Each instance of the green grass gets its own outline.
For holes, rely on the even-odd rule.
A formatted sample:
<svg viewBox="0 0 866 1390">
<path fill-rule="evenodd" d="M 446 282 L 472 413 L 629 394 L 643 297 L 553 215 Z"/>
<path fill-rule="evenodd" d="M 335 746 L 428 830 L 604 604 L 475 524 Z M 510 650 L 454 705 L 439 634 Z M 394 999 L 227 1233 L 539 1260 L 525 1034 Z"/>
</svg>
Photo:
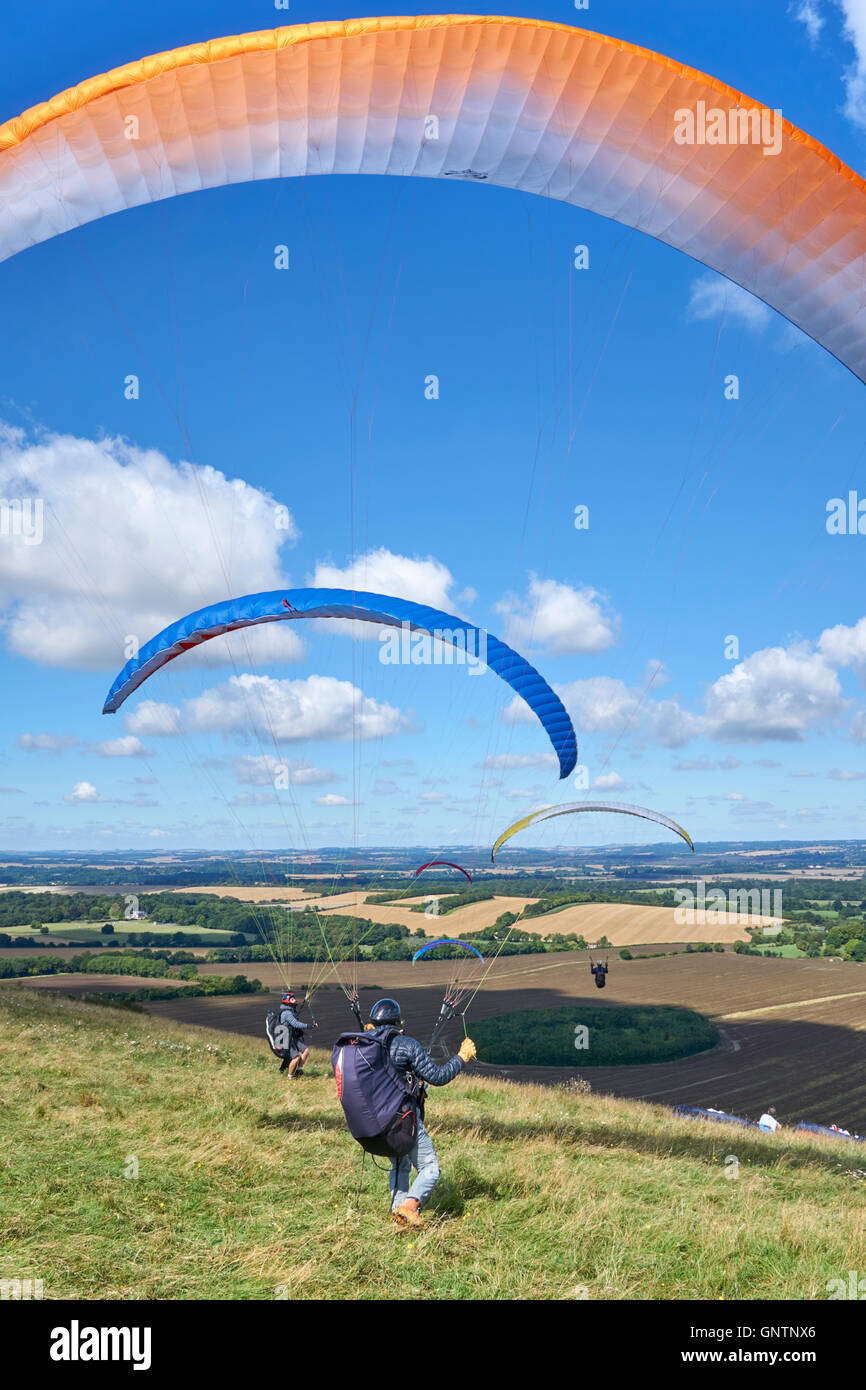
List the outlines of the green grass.
<svg viewBox="0 0 866 1390">
<path fill-rule="evenodd" d="M 757 949 L 764 955 L 769 955 L 789 959 L 798 959 L 806 957 L 806 953 L 795 946 L 791 945 L 775 946 L 767 946 L 758 942 Z"/>
<path fill-rule="evenodd" d="M 431 1097 L 427 1116 L 444 1171 L 422 1233 L 405 1232 L 388 1222 L 386 1177 L 367 1162 L 363 1195 L 357 1198 L 361 1154 L 345 1130 L 324 1051 L 312 1055 L 309 1077 L 289 1084 L 257 1041 L 8 987 L 0 989 L 4 1140 L 0 1161 L 0 1278 L 41 1278 L 46 1298 L 215 1299 L 644 1299 L 825 1299 L 827 1280 L 864 1267 L 865 1159 L 854 1145 L 740 1131 L 675 1118 L 661 1107 L 465 1075 Z M 740 1176 L 727 1178 L 734 1155 Z"/>
</svg>

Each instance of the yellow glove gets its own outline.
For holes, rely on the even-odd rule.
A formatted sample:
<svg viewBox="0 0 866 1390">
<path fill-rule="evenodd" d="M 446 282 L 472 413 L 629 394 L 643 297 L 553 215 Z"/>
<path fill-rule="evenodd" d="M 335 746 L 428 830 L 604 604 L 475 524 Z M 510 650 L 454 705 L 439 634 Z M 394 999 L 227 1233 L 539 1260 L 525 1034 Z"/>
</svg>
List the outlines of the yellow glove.
<svg viewBox="0 0 866 1390">
<path fill-rule="evenodd" d="M 463 1062 L 467 1063 L 476 1057 L 476 1047 L 473 1041 L 467 1037 L 463 1041 L 459 1049 L 458 1054 Z"/>
<path fill-rule="evenodd" d="M 369 1023 L 364 1026 L 364 1031 L 373 1031 L 375 1025 Z"/>
</svg>

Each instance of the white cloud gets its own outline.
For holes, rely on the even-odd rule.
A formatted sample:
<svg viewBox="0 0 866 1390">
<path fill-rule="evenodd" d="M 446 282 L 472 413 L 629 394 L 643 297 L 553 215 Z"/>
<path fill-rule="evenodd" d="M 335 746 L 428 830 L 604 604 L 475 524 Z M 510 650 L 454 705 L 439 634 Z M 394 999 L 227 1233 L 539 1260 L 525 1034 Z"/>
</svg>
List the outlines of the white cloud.
<svg viewBox="0 0 866 1390">
<path fill-rule="evenodd" d="M 866 129 L 866 6 L 862 0 L 836 0 L 844 16 L 844 35 L 854 48 L 854 61 L 845 69 L 844 82 L 846 97 L 844 110 L 847 117 L 860 129 Z"/>
<path fill-rule="evenodd" d="M 644 686 L 657 688 L 668 683 L 671 678 L 667 673 L 663 662 L 659 659 L 654 658 L 647 661 L 640 684 Z"/>
<path fill-rule="evenodd" d="M 574 681 L 557 688 L 557 692 L 571 715 L 578 730 L 588 732 L 619 732 L 628 724 L 633 723 L 641 707 L 641 692 L 630 688 L 620 679 L 603 676 Z"/>
<path fill-rule="evenodd" d="M 685 710 L 675 698 L 656 702 L 649 699 L 646 688 L 629 687 L 621 679 L 599 676 L 555 686 L 556 691 L 572 718 L 579 737 L 589 733 L 614 734 L 618 737 L 649 738 L 666 747 L 678 747 L 705 732 L 706 720 Z M 531 722 L 536 718 L 522 700 L 517 696 L 503 711 L 503 719 L 509 723 Z"/>
<path fill-rule="evenodd" d="M 278 804 L 278 797 L 276 791 L 249 792 L 237 794 L 231 798 L 231 805 L 244 807 L 248 806 L 269 805 Z"/>
<path fill-rule="evenodd" d="M 759 816 L 765 816 L 776 813 L 772 803 L 765 801 L 758 801 L 740 796 L 730 798 L 734 803 L 731 808 L 731 814 L 738 817 Z"/>
<path fill-rule="evenodd" d="M 552 754 L 534 754 L 522 755 L 510 754 L 503 754 L 491 755 L 485 758 L 482 766 L 486 768 L 506 770 L 545 766 L 555 768 L 559 766 L 557 757 Z"/>
<path fill-rule="evenodd" d="M 506 617 L 505 638 L 518 649 L 540 648 L 559 656 L 602 651 L 614 645 L 619 620 L 602 612 L 602 594 L 588 586 L 578 588 L 550 579 L 541 579 L 534 575 L 530 579 L 528 594 L 522 599 L 515 595 L 507 595 L 496 604 L 496 611 Z"/>
<path fill-rule="evenodd" d="M 374 782 L 372 789 L 372 794 L 376 796 L 390 796 L 400 793 L 403 789 L 392 779 L 383 779 L 381 778 Z"/>
<path fill-rule="evenodd" d="M 150 700 L 143 700 L 125 714 L 125 726 L 133 734 L 155 737 L 169 737 L 176 736 L 182 732 L 180 709 L 175 706 Z"/>
<path fill-rule="evenodd" d="M 277 779 L 290 785 L 320 785 L 338 780 L 337 773 L 331 769 L 319 769 L 307 760 L 284 760 L 272 755 L 242 756 L 232 760 L 236 780 L 242 784 L 273 787 Z"/>
<path fill-rule="evenodd" d="M 665 700 L 658 702 L 650 702 L 645 709 L 644 725 L 648 736 L 664 747 L 673 748 L 680 747 L 704 733 L 706 725 L 704 718 L 682 708 L 677 700 Z"/>
<path fill-rule="evenodd" d="M 836 9 L 841 13 L 843 35 L 854 50 L 854 60 L 846 66 L 843 76 L 845 95 L 844 115 L 861 129 L 866 129 L 866 7 L 863 0 L 835 0 Z M 816 44 L 823 30 L 826 21 L 820 0 L 791 0 L 788 11 L 796 21 L 802 23 L 812 44 Z"/>
<path fill-rule="evenodd" d="M 318 562 L 309 583 L 314 587 L 346 588 L 397 596 L 434 607 L 448 610 L 451 603 L 450 591 L 455 581 L 447 567 L 432 557 L 421 558 L 398 555 L 381 546 L 358 557 L 343 568 L 331 562 Z"/>
<path fill-rule="evenodd" d="M 742 766 L 741 760 L 732 757 L 720 760 L 714 760 L 703 758 L 690 760 L 684 759 L 673 764 L 672 771 L 679 772 L 733 770 Z M 771 764 L 776 767 L 781 764 Z"/>
<path fill-rule="evenodd" d="M 99 795 L 96 788 L 92 783 L 85 781 L 79 781 L 73 788 L 72 792 L 65 795 L 64 800 L 71 803 L 91 803 L 102 802 L 107 799 Z"/>
<path fill-rule="evenodd" d="M 33 441 L 22 432 L 0 424 L 0 496 L 30 496 L 43 499 L 43 543 L 0 546 L 0 604 L 7 643 L 14 652 L 42 665 L 82 669 L 117 669 L 123 664 L 122 645 L 129 634 L 144 642 L 180 615 L 230 595 L 275 588 L 284 583 L 279 550 L 298 535 L 293 519 L 269 494 L 208 467 L 172 462 L 157 450 L 141 450 L 120 439 L 92 440 L 46 434 Z M 252 640 L 260 652 L 283 653 L 274 659 L 296 659 L 300 639 L 283 624 L 269 624 Z M 209 653 L 210 660 L 225 659 L 227 645 L 219 638 Z"/>
<path fill-rule="evenodd" d="M 713 684 L 707 693 L 706 710 L 712 737 L 721 741 L 740 742 L 758 742 L 763 740 L 800 741 L 811 726 L 841 716 L 845 707 L 837 674 L 820 655 L 802 643 L 788 648 L 767 648 L 754 653 Z"/>
<path fill-rule="evenodd" d="M 32 734 L 28 732 L 18 735 L 16 742 L 17 746 L 26 751 L 59 752 L 78 745 L 79 741 L 75 735 L 57 735 L 49 733 Z"/>
<path fill-rule="evenodd" d="M 685 709 L 678 698 L 651 701 L 648 688 L 630 687 L 617 678 L 597 676 L 555 687 L 572 718 L 579 736 L 591 733 L 614 734 L 618 739 L 647 740 L 673 749 L 701 737 L 723 742 L 801 741 L 810 730 L 843 717 L 850 702 L 843 698 L 839 677 L 829 658 L 852 664 L 860 660 L 865 628 L 859 624 L 852 628 L 837 627 L 822 634 L 819 651 L 807 642 L 758 650 L 712 684 L 707 691 L 702 714 Z M 518 697 L 506 707 L 502 717 L 510 724 L 532 722 L 533 714 Z M 739 761 L 730 758 L 710 763 L 705 760 L 678 764 L 674 770 L 734 769 Z M 855 741 L 866 741 L 866 711 L 852 719 L 851 736 Z M 773 767 L 779 764 L 765 761 L 759 765 Z"/>
<path fill-rule="evenodd" d="M 611 790 L 620 791 L 624 791 L 630 789 L 630 785 L 617 772 L 612 772 L 601 775 L 593 779 L 593 788 L 600 791 L 607 791 Z"/>
<path fill-rule="evenodd" d="M 852 626 L 839 624 L 822 632 L 817 643 L 818 649 L 832 665 L 857 667 L 866 664 L 866 616 Z"/>
<path fill-rule="evenodd" d="M 820 12 L 818 0 L 793 0 L 788 9 L 795 20 L 803 24 L 807 32 L 810 42 L 814 44 L 818 39 L 824 24 L 824 19 Z"/>
<path fill-rule="evenodd" d="M 98 743 L 94 745 L 92 751 L 101 757 L 148 757 L 153 755 L 152 750 L 148 749 L 136 735 L 119 736 L 119 738 Z"/>
<path fill-rule="evenodd" d="M 185 722 L 192 730 L 291 741 L 318 739 L 368 739 L 385 737 L 407 730 L 411 723 L 396 707 L 375 701 L 349 682 L 315 674 L 299 681 L 247 674 L 231 677 L 227 682 L 185 702 Z"/>
<path fill-rule="evenodd" d="M 693 321 L 709 320 L 724 317 L 738 320 L 753 330 L 762 331 L 770 321 L 771 314 L 767 306 L 744 289 L 714 272 L 701 276 L 693 282 L 686 316 Z"/>
<path fill-rule="evenodd" d="M 853 741 L 858 742 L 866 742 L 866 711 L 859 711 L 852 717 L 850 728 L 850 736 Z"/>
<path fill-rule="evenodd" d="M 334 794 L 327 794 L 321 797 L 315 798 L 315 804 L 325 807 L 340 807 L 349 806 L 353 803 L 345 797 Z"/>
</svg>

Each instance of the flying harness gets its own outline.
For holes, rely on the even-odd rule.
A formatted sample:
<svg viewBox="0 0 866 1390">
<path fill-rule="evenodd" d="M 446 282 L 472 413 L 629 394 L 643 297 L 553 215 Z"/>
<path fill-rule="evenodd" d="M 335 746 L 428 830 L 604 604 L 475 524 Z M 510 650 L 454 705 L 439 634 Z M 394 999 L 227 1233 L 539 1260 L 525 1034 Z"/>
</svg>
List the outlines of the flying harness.
<svg viewBox="0 0 866 1390">
<path fill-rule="evenodd" d="M 297 1029 L 281 1022 L 281 1016 L 283 1005 L 276 1009 L 269 1010 L 265 1018 L 265 1028 L 267 1040 L 270 1048 L 274 1055 L 283 1061 L 291 1060 L 293 1049 L 297 1050 L 299 1040 L 304 1038 L 306 1029 Z"/>
<path fill-rule="evenodd" d="M 591 965 L 591 971 L 597 988 L 604 989 L 606 982 L 606 976 L 608 972 L 608 963 L 606 960 L 603 966 L 599 963 L 598 965 Z"/>
<path fill-rule="evenodd" d="M 333 1047 L 331 1059 L 337 1090 L 350 1132 L 366 1152 L 388 1158 L 403 1157 L 416 1144 L 419 1109 L 423 1102 L 423 1087 L 411 1072 L 402 1072 L 395 1067 L 390 1056 L 391 1040 L 402 1030 L 386 1025 L 371 1030 L 342 1033 Z"/>
</svg>

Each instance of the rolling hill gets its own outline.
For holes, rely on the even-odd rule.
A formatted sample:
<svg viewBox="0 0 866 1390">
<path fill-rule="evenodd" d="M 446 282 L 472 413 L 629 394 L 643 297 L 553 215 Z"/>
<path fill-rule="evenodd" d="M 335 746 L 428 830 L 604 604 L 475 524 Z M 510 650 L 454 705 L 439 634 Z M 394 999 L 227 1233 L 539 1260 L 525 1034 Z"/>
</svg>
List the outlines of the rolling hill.
<svg viewBox="0 0 866 1390">
<path fill-rule="evenodd" d="M 0 1002 L 6 1140 L 0 1165 L 4 1209 L 0 1277 L 40 1278 L 48 1299 L 534 1299 L 823 1299 L 829 1281 L 863 1266 L 866 1189 L 858 1146 L 723 1128 L 677 1119 L 663 1108 L 556 1088 L 511 1084 L 469 1072 L 431 1098 L 428 1117 L 444 1172 L 422 1234 L 403 1232 L 388 1221 L 386 1176 L 367 1163 L 359 1197 L 360 1153 L 346 1132 L 324 1052 L 314 1052 L 309 1076 L 288 1085 L 260 1042 L 124 1011 L 3 987 Z"/>
</svg>

